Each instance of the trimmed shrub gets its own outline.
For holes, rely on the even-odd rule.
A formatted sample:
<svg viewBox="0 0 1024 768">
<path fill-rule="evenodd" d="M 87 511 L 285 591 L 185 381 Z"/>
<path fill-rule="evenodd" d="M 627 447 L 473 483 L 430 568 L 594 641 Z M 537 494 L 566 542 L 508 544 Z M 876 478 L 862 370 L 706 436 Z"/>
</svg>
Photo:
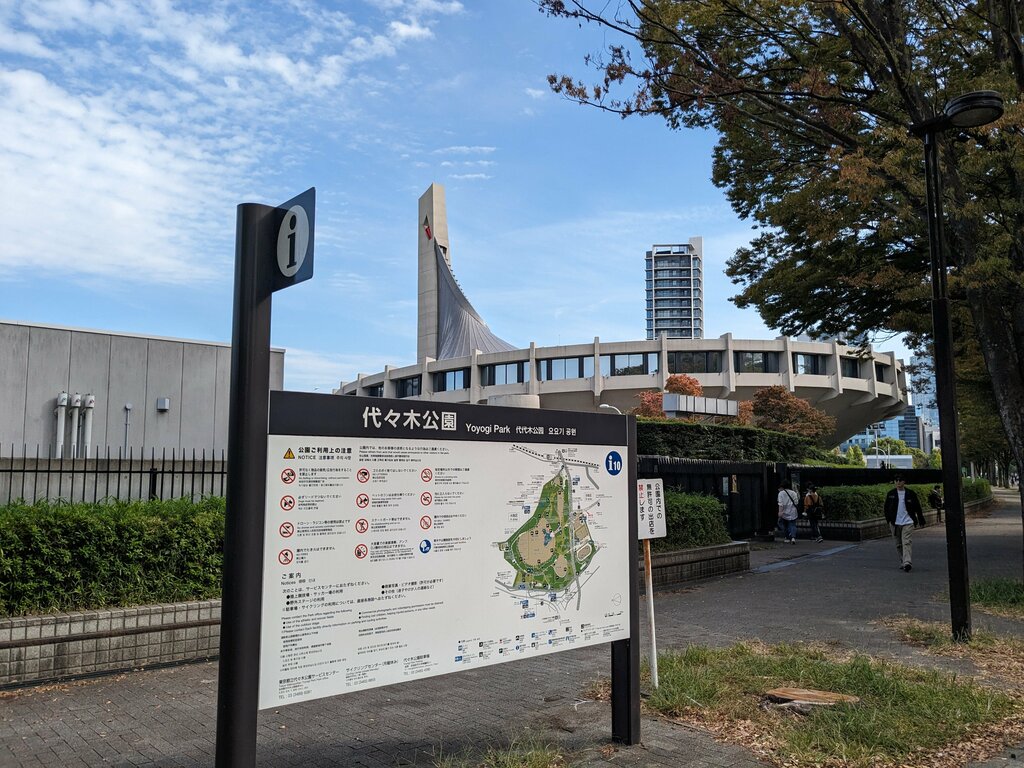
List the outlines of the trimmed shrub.
<svg viewBox="0 0 1024 768">
<path fill-rule="evenodd" d="M 640 418 L 637 424 L 638 453 L 642 455 L 657 455 L 684 458 L 741 461 L 797 462 L 814 453 L 814 448 L 806 438 L 745 426 L 720 425 L 678 421 L 653 421 Z"/>
<path fill-rule="evenodd" d="M 884 503 L 887 493 L 894 487 L 891 483 L 866 486 L 838 486 L 819 489 L 825 511 L 826 519 L 837 521 L 856 521 L 884 517 Z M 990 498 L 991 490 L 988 481 L 980 478 L 973 480 L 968 478 L 963 481 L 963 499 L 965 503 Z M 931 508 L 927 500 L 929 492 L 935 484 L 909 484 L 906 486 L 914 491 L 921 503 L 923 510 L 927 511 Z"/>
<path fill-rule="evenodd" d="M 975 479 L 965 478 L 963 482 L 963 488 L 962 492 L 964 502 L 976 501 L 989 498 L 992 494 L 990 484 L 988 480 L 984 478 L 977 478 Z"/>
<path fill-rule="evenodd" d="M 681 550 L 727 543 L 731 541 L 725 522 L 725 508 L 718 500 L 710 496 L 665 490 L 665 500 L 667 537 L 651 541 L 652 550 L 658 552 Z"/>
<path fill-rule="evenodd" d="M 16 504 L 0 508 L 0 615 L 8 616 L 217 598 L 221 594 L 225 509 L 223 498 L 209 498 L 195 504 L 188 500 L 133 502 Z"/>
</svg>

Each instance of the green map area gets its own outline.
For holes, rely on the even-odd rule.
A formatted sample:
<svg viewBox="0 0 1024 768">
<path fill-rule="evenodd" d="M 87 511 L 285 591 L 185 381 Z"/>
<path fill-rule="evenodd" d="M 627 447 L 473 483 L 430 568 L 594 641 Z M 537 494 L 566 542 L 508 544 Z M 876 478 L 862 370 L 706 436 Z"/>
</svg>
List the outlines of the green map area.
<svg viewBox="0 0 1024 768">
<path fill-rule="evenodd" d="M 505 560 L 517 571 L 513 587 L 559 591 L 566 589 L 587 567 L 598 550 L 591 539 L 585 513 L 572 507 L 572 484 L 568 473 L 563 469 L 543 486 L 539 500 L 531 516 L 501 547 Z"/>
</svg>

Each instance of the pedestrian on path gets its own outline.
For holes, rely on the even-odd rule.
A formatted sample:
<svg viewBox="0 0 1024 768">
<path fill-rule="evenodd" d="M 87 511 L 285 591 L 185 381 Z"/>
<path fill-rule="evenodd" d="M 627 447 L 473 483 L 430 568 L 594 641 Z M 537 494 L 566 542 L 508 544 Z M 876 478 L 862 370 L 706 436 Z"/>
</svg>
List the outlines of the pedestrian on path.
<svg viewBox="0 0 1024 768">
<path fill-rule="evenodd" d="M 799 496 L 797 492 L 791 489 L 788 482 L 784 481 L 779 483 L 778 504 L 778 525 L 780 530 L 784 530 L 787 543 L 796 544 L 796 521 L 799 516 Z"/>
<path fill-rule="evenodd" d="M 817 492 L 816 486 L 810 483 L 807 487 L 803 502 L 804 508 L 804 515 L 808 520 L 810 524 L 811 534 L 817 542 L 822 542 L 823 538 L 820 532 L 819 522 L 824 516 L 824 512 L 822 502 L 820 496 Z"/>
<path fill-rule="evenodd" d="M 888 492 L 885 500 L 884 513 L 894 538 L 901 563 L 900 568 L 907 573 L 912 570 L 912 537 L 914 528 L 925 525 L 921 504 L 915 492 L 905 487 L 905 479 L 898 474 L 894 479 L 895 488 Z"/>
<path fill-rule="evenodd" d="M 941 492 L 941 485 L 936 484 L 930 492 L 929 491 L 928 500 L 929 504 L 936 510 L 937 516 L 937 522 L 942 522 L 942 512 L 944 504 Z"/>
</svg>

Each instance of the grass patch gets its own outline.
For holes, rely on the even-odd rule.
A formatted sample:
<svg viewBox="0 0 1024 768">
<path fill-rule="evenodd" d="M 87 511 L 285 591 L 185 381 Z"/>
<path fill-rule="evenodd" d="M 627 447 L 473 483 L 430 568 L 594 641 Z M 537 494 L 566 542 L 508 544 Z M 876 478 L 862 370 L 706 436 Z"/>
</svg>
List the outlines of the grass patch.
<svg viewBox="0 0 1024 768">
<path fill-rule="evenodd" d="M 970 642 L 964 643 L 952 642 L 950 625 L 946 624 L 921 621 L 904 617 L 883 620 L 883 624 L 894 630 L 902 640 L 923 648 L 929 653 L 938 656 L 970 660 L 984 675 L 1000 677 L 1012 687 L 1024 688 L 1024 640 L 998 635 L 982 630 L 974 629 Z"/>
<path fill-rule="evenodd" d="M 972 604 L 992 613 L 1013 618 L 1024 618 L 1024 582 L 1006 578 L 989 578 L 974 580 L 970 586 L 970 596 Z"/>
<path fill-rule="evenodd" d="M 567 768 L 571 765 L 562 751 L 553 745 L 530 739 L 516 739 L 503 746 L 489 746 L 481 753 L 451 755 L 441 754 L 432 763 L 437 768 Z"/>
<path fill-rule="evenodd" d="M 959 765 L 946 759 L 958 745 L 969 743 L 976 754 L 977 741 L 988 727 L 996 727 L 1020 714 L 1020 703 L 1011 696 L 944 672 L 909 668 L 857 655 L 842 658 L 823 649 L 799 645 L 762 646 L 753 644 L 740 644 L 723 649 L 700 647 L 659 655 L 660 688 L 647 699 L 648 706 L 666 715 L 702 725 L 725 739 L 739 742 L 775 762 L 789 766 L 846 766 L 860 768 L 909 764 Z M 816 708 L 806 717 L 764 706 L 763 692 L 778 686 L 803 687 L 859 696 L 861 703 Z"/>
</svg>

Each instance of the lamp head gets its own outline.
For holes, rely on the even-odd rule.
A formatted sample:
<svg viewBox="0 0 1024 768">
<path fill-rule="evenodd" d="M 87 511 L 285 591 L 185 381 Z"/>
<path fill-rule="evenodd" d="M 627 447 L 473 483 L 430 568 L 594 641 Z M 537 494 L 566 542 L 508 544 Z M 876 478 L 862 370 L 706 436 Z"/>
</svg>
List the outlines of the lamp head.
<svg viewBox="0 0 1024 768">
<path fill-rule="evenodd" d="M 993 122 L 1001 117 L 1004 111 L 1003 100 L 999 92 L 988 90 L 968 93 L 954 98 L 947 102 L 943 110 L 951 125 L 962 129 L 979 127 Z"/>
</svg>

